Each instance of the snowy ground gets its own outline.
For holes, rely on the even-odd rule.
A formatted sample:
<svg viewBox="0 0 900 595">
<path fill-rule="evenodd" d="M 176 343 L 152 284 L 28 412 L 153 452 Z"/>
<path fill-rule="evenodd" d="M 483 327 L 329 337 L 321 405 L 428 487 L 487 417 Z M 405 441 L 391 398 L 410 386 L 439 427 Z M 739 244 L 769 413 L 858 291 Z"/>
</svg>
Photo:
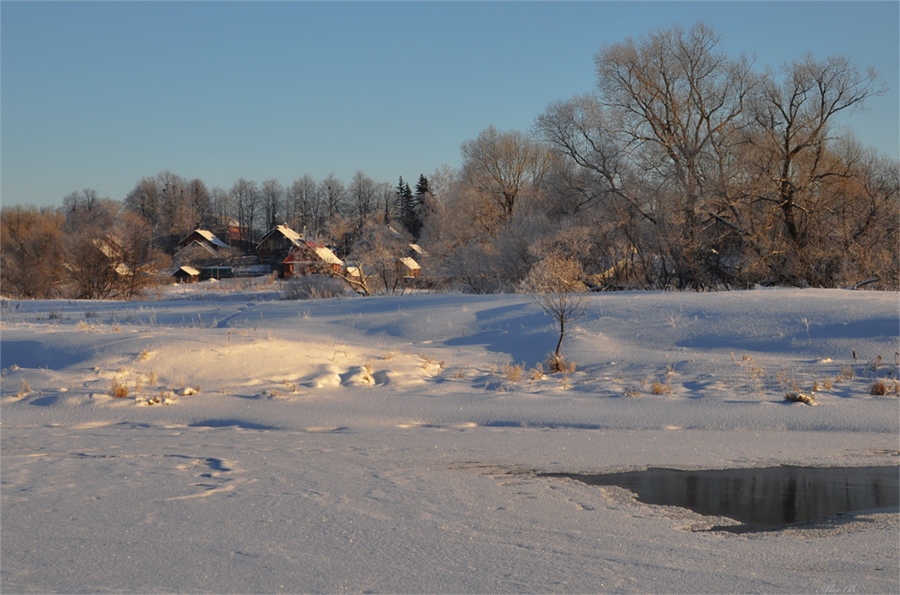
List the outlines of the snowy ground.
<svg viewBox="0 0 900 595">
<path fill-rule="evenodd" d="M 591 295 L 591 309 L 567 338 L 563 351 L 578 364 L 574 374 L 541 376 L 534 368 L 557 343 L 553 323 L 525 296 L 420 295 L 293 302 L 278 301 L 271 286 L 231 291 L 202 284 L 169 290 L 160 300 L 139 302 L 6 301 L 2 302 L 2 557 L 2 592 L 499 592 L 900 592 L 898 513 L 867 513 L 786 531 L 742 534 L 702 530 L 730 522 L 681 509 L 640 504 L 625 490 L 539 476 L 538 472 L 608 472 L 657 466 L 686 469 L 768 466 L 785 463 L 820 466 L 897 465 L 900 399 L 869 394 L 873 382 L 898 378 L 898 294 L 833 290 L 766 290 L 714 293 L 616 293 Z M 783 402 L 786 391 L 815 394 L 818 406 Z"/>
</svg>

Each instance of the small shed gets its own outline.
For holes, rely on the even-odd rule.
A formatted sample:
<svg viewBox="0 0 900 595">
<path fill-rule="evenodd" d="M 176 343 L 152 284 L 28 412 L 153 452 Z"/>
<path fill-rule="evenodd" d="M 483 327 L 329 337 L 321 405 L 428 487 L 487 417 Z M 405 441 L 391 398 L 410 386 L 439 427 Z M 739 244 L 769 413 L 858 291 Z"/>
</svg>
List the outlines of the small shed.
<svg viewBox="0 0 900 595">
<path fill-rule="evenodd" d="M 421 267 L 415 260 L 409 257 L 403 257 L 398 260 L 398 267 L 401 275 L 405 277 L 418 278 L 421 276 Z"/>
<path fill-rule="evenodd" d="M 200 275 L 200 271 L 188 265 L 185 265 L 178 268 L 172 275 L 178 283 L 191 283 L 199 280 Z"/>
</svg>

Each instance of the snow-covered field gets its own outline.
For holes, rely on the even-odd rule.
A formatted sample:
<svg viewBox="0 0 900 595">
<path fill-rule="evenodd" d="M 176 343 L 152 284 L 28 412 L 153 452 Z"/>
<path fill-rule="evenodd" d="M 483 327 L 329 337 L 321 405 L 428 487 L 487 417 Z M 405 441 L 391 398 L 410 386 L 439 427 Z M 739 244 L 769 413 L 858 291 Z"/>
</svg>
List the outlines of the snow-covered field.
<svg viewBox="0 0 900 595">
<path fill-rule="evenodd" d="M 525 296 L 418 295 L 291 302 L 279 301 L 272 286 L 229 291 L 200 284 L 169 289 L 160 300 L 139 302 L 10 301 L 2 302 L 2 550 L 0 591 L 12 592 L 425 592 L 429 593 L 584 592 L 900 592 L 898 512 L 865 513 L 780 532 L 737 534 L 702 529 L 730 522 L 681 509 L 641 504 L 622 488 L 602 488 L 538 472 L 608 472 L 657 466 L 685 469 L 771 466 L 785 463 L 818 466 L 897 465 L 900 399 L 869 394 L 872 383 L 897 377 L 899 316 L 897 293 L 781 289 L 714 293 L 615 293 L 591 295 L 591 308 L 567 337 L 562 351 L 578 364 L 571 375 L 540 375 L 534 368 L 556 344 L 555 325 Z M 784 402 L 785 392 L 814 393 L 818 406 Z"/>
</svg>

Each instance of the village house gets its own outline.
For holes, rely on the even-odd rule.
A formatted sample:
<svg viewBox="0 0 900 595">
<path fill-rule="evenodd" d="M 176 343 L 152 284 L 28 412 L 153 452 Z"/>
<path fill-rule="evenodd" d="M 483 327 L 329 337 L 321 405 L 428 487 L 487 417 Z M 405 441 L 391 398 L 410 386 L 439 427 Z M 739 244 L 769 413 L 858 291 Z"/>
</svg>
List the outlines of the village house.
<svg viewBox="0 0 900 595">
<path fill-rule="evenodd" d="M 230 255 L 230 247 L 209 230 L 195 229 L 178 243 L 179 249 L 171 258 L 176 265 L 188 265 L 198 269 L 206 266 L 223 264 Z"/>
<path fill-rule="evenodd" d="M 296 275 L 309 274 L 328 272 L 340 273 L 344 265 L 343 261 L 336 256 L 331 250 L 323 245 L 318 245 L 310 241 L 305 241 L 299 246 L 293 248 L 289 254 L 282 262 L 279 276 L 286 278 Z"/>
<path fill-rule="evenodd" d="M 287 278 L 295 275 L 317 273 L 328 271 L 340 272 L 344 264 L 330 249 L 321 244 L 307 240 L 298 233 L 286 225 L 278 225 L 267 233 L 260 242 L 257 248 L 259 264 L 269 264 L 273 271 L 277 271 L 279 277 Z"/>
</svg>

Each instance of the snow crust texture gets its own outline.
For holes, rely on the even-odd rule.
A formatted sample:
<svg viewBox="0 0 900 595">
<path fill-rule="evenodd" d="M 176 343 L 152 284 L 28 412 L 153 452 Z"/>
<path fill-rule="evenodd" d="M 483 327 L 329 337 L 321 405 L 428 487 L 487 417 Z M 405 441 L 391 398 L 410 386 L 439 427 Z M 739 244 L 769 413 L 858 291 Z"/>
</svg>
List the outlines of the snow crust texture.
<svg viewBox="0 0 900 595">
<path fill-rule="evenodd" d="M 900 425 L 897 390 L 900 319 L 897 293 L 781 289 L 715 293 L 628 292 L 592 295 L 588 312 L 567 335 L 562 353 L 576 364 L 571 374 L 547 374 L 545 362 L 557 339 L 552 321 L 526 296 L 424 295 L 282 302 L 271 285 L 231 290 L 199 284 L 171 289 L 159 300 L 139 302 L 2 301 L 0 420 L 2 491 L 0 588 L 3 592 L 428 593 L 741 592 L 900 592 L 900 530 L 897 511 L 875 511 L 824 520 L 788 530 L 737 535 L 708 529 L 735 521 L 703 516 L 684 509 L 645 505 L 621 488 L 591 486 L 539 473 L 605 473 L 654 467 L 689 469 L 802 465 L 823 466 L 898 465 Z M 787 393 L 814 394 L 816 406 L 785 401 Z"/>
</svg>

